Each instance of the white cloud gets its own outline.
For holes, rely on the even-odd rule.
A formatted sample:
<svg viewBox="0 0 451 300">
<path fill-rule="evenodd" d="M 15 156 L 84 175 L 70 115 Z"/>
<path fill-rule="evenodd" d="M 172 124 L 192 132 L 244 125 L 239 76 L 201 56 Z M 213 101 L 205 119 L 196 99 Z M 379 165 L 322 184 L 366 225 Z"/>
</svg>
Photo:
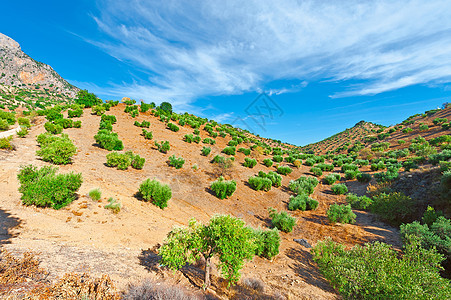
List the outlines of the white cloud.
<svg viewBox="0 0 451 300">
<path fill-rule="evenodd" d="M 284 0 L 279 1 L 259 0 L 237 1 L 147 1 L 103 0 L 98 2 L 100 14 L 93 17 L 101 30 L 106 36 L 105 40 L 89 41 L 118 59 L 129 63 L 150 74 L 148 83 L 119 84 L 111 87 L 112 93 L 141 98 L 171 99 L 177 105 L 183 105 L 199 97 L 210 95 L 239 94 L 247 91 L 268 90 L 267 85 L 275 80 L 326 80 L 339 81 L 354 80 L 359 83 L 331 96 L 338 97 L 379 93 L 415 84 L 447 83 L 451 81 L 451 2 L 443 1 L 337 1 L 333 2 Z M 299 87 L 288 86 L 267 91 L 272 94 L 283 93 Z"/>
</svg>

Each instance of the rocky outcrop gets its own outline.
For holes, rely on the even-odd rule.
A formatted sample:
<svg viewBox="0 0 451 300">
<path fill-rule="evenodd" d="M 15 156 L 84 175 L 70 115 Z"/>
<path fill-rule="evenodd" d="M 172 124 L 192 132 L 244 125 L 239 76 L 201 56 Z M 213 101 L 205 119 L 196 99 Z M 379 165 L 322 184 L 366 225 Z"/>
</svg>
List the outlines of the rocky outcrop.
<svg viewBox="0 0 451 300">
<path fill-rule="evenodd" d="M 74 97 L 79 90 L 78 88 L 72 85 L 65 80 L 48 65 L 35 60 L 22 51 L 19 44 L 9 37 L 1 33 L 0 34 L 0 84 L 31 89 L 47 89 L 51 91 L 67 95 L 67 96 Z"/>
</svg>

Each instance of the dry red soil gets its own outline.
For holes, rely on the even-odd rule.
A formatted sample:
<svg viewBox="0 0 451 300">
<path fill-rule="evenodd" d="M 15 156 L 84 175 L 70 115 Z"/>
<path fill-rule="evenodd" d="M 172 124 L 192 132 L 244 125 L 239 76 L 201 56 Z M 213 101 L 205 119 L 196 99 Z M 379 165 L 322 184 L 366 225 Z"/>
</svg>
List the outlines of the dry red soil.
<svg viewBox="0 0 451 300">
<path fill-rule="evenodd" d="M 112 128 L 124 143 L 125 148 L 146 158 L 143 170 L 130 169 L 123 171 L 105 166 L 107 151 L 96 146 L 94 138 L 101 119 L 86 110 L 81 118 L 82 129 L 64 129 L 78 149 L 72 164 L 60 167 L 60 172 L 82 172 L 84 181 L 78 193 L 79 198 L 65 208 L 59 210 L 22 206 L 18 189 L 17 173 L 21 165 L 32 164 L 39 166 L 49 165 L 34 154 L 38 148 L 35 137 L 45 131 L 43 127 L 44 118 L 39 120 L 25 139 L 15 138 L 16 151 L 8 152 L 0 150 L 0 218 L 2 247 L 16 253 L 21 253 L 29 249 L 41 253 L 42 266 L 48 269 L 55 278 L 66 272 L 89 272 L 93 275 L 108 274 L 122 290 L 130 282 L 135 282 L 145 278 L 168 280 L 196 290 L 202 284 L 203 271 L 198 267 L 185 268 L 183 272 L 170 273 L 159 266 L 155 250 L 173 226 L 187 225 L 189 219 L 193 217 L 205 223 L 215 214 L 229 214 L 243 219 L 248 225 L 265 228 L 269 226 L 268 208 L 273 207 L 279 210 L 286 210 L 290 194 L 288 187 L 289 181 L 309 173 L 309 167 L 302 166 L 298 169 L 288 163 L 295 170 L 288 176 L 283 176 L 282 187 L 266 192 L 252 190 L 247 184 L 247 179 L 261 170 L 268 172 L 276 167 L 266 168 L 261 162 L 268 156 L 252 153 L 259 163 L 252 170 L 243 166 L 244 155 L 238 152 L 233 167 L 225 176 L 237 180 L 237 190 L 230 199 L 221 200 L 215 197 L 208 188 L 217 177 L 220 171 L 209 161 L 225 147 L 230 137 L 216 139 L 217 144 L 212 146 L 212 152 L 208 157 L 200 156 L 202 144 L 189 144 L 183 141 L 183 136 L 193 131 L 189 126 L 183 126 L 177 134 L 167 129 L 164 123 L 147 113 L 134 118 L 123 112 L 125 107 L 121 104 L 106 114 L 116 114 L 118 121 Z M 281 233 L 280 254 L 271 261 L 257 257 L 247 263 L 242 271 L 242 278 L 256 278 L 264 282 L 266 294 L 278 293 L 289 299 L 336 299 L 340 298 L 320 273 L 310 254 L 310 250 L 296 243 L 293 239 L 303 238 L 313 245 L 328 236 L 334 240 L 350 246 L 376 240 L 384 241 L 400 248 L 397 230 L 379 222 L 371 215 L 364 212 L 357 212 L 357 224 L 329 224 L 325 213 L 330 204 L 345 202 L 345 196 L 332 195 L 329 186 L 320 183 L 312 196 L 320 202 L 319 208 L 315 211 L 289 213 L 297 218 L 297 225 L 292 233 Z M 171 186 L 173 195 L 166 208 L 162 210 L 152 204 L 141 201 L 135 197 L 141 182 L 147 178 L 156 179 Z M 214 271 L 213 290 L 220 298 L 229 298 L 232 292 L 226 289 L 224 282 L 217 278 L 218 273 Z M 145 140 L 141 135 L 141 128 L 133 125 L 134 121 L 149 120 L 154 140 Z M 109 197 L 114 197 L 122 203 L 122 209 L 117 215 L 104 208 Z M 167 164 L 168 157 L 173 154 L 186 160 L 184 168 L 177 170 Z M 167 155 L 157 151 L 153 141 L 169 140 L 171 148 Z M 102 198 L 100 202 L 93 201 L 87 195 L 92 188 L 101 188 Z M 354 181 L 350 184 L 351 190 L 362 194 L 367 186 Z M 202 138 L 207 137 L 207 133 L 201 129 Z M 199 167 L 196 171 L 191 167 L 195 164 Z"/>
</svg>

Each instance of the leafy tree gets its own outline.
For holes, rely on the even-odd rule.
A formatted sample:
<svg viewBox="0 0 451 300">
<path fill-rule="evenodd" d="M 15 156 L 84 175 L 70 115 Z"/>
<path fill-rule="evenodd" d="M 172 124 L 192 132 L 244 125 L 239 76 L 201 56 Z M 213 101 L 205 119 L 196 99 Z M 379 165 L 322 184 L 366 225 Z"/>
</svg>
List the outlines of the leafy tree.
<svg viewBox="0 0 451 300">
<path fill-rule="evenodd" d="M 201 257 L 205 258 L 205 277 L 204 288 L 210 287 L 210 275 L 212 267 L 212 257 L 217 256 L 220 262 L 219 267 L 223 276 L 229 281 L 229 285 L 234 284 L 239 280 L 241 270 L 245 261 L 253 258 L 256 246 L 254 242 L 254 235 L 252 229 L 248 228 L 242 220 L 228 215 L 218 215 L 211 218 L 209 225 L 204 225 L 198 222 L 194 219 L 191 219 L 188 227 L 182 227 L 174 228 L 168 235 L 163 245 L 158 251 L 162 258 L 161 263 L 174 271 L 181 268 L 187 263 L 193 263 Z"/>
<path fill-rule="evenodd" d="M 90 108 L 93 106 L 97 105 L 102 104 L 102 100 L 95 95 L 94 93 L 90 93 L 86 90 L 80 90 L 77 95 L 77 97 L 75 100 L 76 103 L 80 105 L 84 105 L 85 107 Z"/>
<path fill-rule="evenodd" d="M 160 109 L 168 113 L 172 113 L 172 105 L 168 102 L 162 102 L 160 105 Z"/>
</svg>

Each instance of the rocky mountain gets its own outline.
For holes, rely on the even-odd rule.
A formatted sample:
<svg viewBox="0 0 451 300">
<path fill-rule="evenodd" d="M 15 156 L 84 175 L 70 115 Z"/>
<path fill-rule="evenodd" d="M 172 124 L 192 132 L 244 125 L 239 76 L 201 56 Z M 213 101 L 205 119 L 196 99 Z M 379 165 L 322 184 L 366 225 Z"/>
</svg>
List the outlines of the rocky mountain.
<svg viewBox="0 0 451 300">
<path fill-rule="evenodd" d="M 0 34 L 0 84 L 34 90 L 45 89 L 51 92 L 56 92 L 73 98 L 79 90 L 78 88 L 72 85 L 62 78 L 51 66 L 35 60 L 22 51 L 20 45 L 15 41 L 9 37 L 1 33 Z"/>
</svg>

